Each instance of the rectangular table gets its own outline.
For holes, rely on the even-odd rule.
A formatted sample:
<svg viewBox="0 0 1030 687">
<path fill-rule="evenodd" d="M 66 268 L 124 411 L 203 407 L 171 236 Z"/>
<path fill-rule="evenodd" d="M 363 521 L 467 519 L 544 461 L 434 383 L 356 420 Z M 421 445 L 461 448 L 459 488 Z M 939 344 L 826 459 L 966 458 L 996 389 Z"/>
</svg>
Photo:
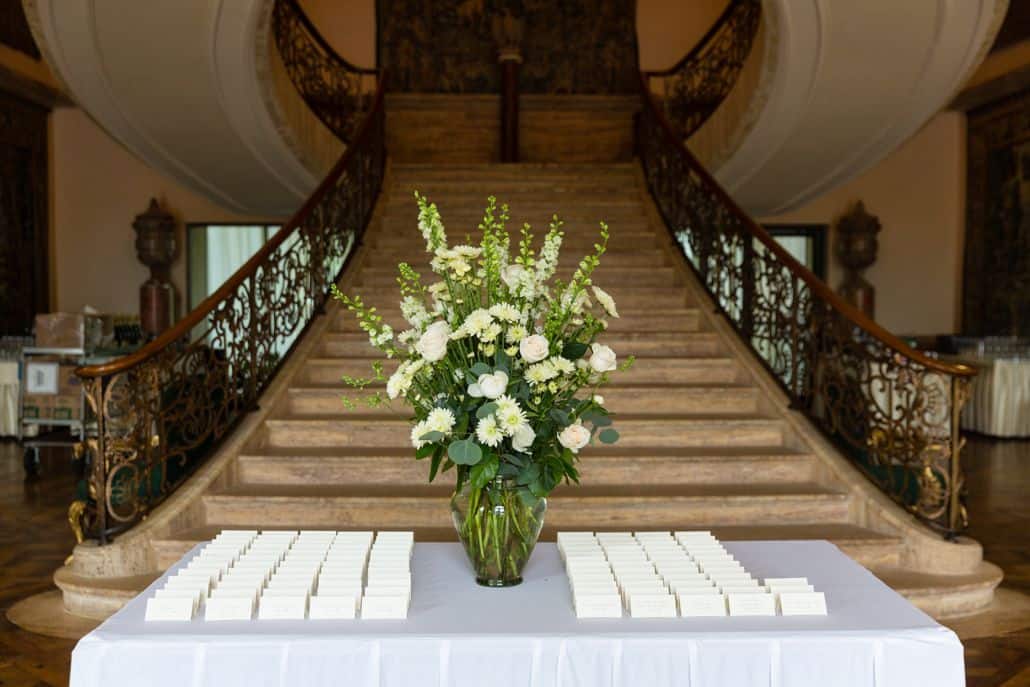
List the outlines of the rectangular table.
<svg viewBox="0 0 1030 687">
<path fill-rule="evenodd" d="M 144 623 L 145 600 L 161 580 L 79 642 L 72 655 L 71 687 L 183 687 L 340 686 L 353 687 L 435 686 L 548 687 L 687 687 L 861 687 L 964 686 L 963 648 L 955 634 L 926 616 L 827 541 L 787 541 L 779 542 L 725 542 L 726 548 L 757 577 L 805 577 L 827 596 L 828 617 L 772 617 L 576 620 L 562 562 L 554 544 L 539 544 L 526 568 L 524 584 L 506 590 L 477 587 L 459 544 L 415 544 L 412 603 L 408 620 L 282 621 Z"/>
</svg>

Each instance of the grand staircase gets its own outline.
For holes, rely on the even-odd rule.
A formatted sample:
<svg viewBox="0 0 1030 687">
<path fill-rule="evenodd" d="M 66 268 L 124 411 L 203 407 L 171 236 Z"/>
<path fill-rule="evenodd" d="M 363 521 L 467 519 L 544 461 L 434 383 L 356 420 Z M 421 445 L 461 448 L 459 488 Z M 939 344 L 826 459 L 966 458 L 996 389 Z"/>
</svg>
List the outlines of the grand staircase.
<svg viewBox="0 0 1030 687">
<path fill-rule="evenodd" d="M 604 391 L 623 438 L 614 446 L 596 445 L 582 452 L 582 484 L 557 488 L 550 502 L 543 537 L 552 539 L 556 529 L 705 528 L 724 539 L 827 539 L 938 615 L 968 612 L 988 602 L 1000 572 L 980 559 L 978 545 L 945 543 L 901 514 L 901 526 L 870 516 L 874 488 L 848 481 L 840 460 L 796 419 L 756 371 L 756 365 L 723 328 L 657 219 L 636 165 L 395 165 L 391 168 L 376 216 L 343 287 L 378 305 L 387 322 L 401 328 L 395 273 L 397 261 L 426 264 L 411 192 L 417 189 L 438 203 L 452 238 L 474 233 L 488 194 L 512 205 L 512 228 L 527 222 L 543 228 L 554 211 L 566 219 L 565 275 L 594 241 L 598 219 L 610 223 L 613 238 L 595 281 L 615 295 L 622 317 L 613 321 L 606 340 L 622 356 L 635 355 L 639 362 Z M 187 510 L 191 513 L 148 542 L 159 570 L 222 528 L 414 528 L 418 540 L 454 540 L 448 503 L 452 484 L 447 473 L 428 485 L 426 463 L 414 461 L 404 407 L 347 410 L 340 397 L 356 395 L 341 380 L 343 375 L 365 375 L 376 354 L 350 314 L 334 304 L 311 332 L 306 355 L 293 363 L 263 420 Z M 925 547 L 962 551 L 969 574 L 936 578 L 927 574 Z"/>
</svg>

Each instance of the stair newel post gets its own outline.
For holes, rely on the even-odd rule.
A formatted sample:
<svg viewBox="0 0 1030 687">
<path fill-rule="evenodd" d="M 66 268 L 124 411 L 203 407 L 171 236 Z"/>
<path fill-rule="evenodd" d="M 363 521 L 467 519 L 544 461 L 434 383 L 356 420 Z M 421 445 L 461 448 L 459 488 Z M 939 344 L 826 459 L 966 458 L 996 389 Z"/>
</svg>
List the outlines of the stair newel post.
<svg viewBox="0 0 1030 687">
<path fill-rule="evenodd" d="M 511 163 L 518 162 L 519 156 L 518 130 L 519 126 L 519 71 L 523 58 L 520 49 L 524 22 L 507 11 L 503 16 L 495 16 L 493 22 L 493 33 L 498 46 L 498 60 L 501 72 L 500 158 L 500 162 Z"/>
</svg>

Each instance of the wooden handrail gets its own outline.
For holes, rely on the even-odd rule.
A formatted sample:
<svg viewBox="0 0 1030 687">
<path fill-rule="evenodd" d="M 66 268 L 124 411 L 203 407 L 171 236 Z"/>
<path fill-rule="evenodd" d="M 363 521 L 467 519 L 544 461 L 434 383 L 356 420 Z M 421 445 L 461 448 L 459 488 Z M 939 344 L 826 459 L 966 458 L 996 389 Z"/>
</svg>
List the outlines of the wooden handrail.
<svg viewBox="0 0 1030 687">
<path fill-rule="evenodd" d="M 295 10 L 299 19 L 306 30 L 322 50 L 347 71 L 363 74 L 377 74 L 377 69 L 373 67 L 359 67 L 341 56 L 325 39 L 315 26 L 297 0 L 275 0 L 287 4 Z"/>
<path fill-rule="evenodd" d="M 700 52 L 707 47 L 713 37 L 723 26 L 727 19 L 739 4 L 746 2 L 752 2 L 756 0 L 730 0 L 725 8 L 698 42 L 679 60 L 671 66 L 665 69 L 655 70 L 648 70 L 643 72 L 646 78 L 670 76 L 681 69 L 689 62 L 695 60 Z"/>
<path fill-rule="evenodd" d="M 758 240 L 768 250 L 815 294 L 848 319 L 851 323 L 899 354 L 932 370 L 961 377 L 971 377 L 977 375 L 974 368 L 961 364 L 949 364 L 933 358 L 913 348 L 848 303 L 786 250 L 762 227 L 740 208 L 737 204 L 689 150 L 670 124 L 648 88 L 648 75 L 641 71 L 640 80 L 641 94 L 644 104 L 659 124 L 670 145 L 677 149 L 692 171 L 706 184 L 708 188 L 735 217 L 754 239 Z"/>
<path fill-rule="evenodd" d="M 148 360 L 187 336 L 192 329 L 214 312 L 218 305 L 238 288 L 240 284 L 255 273 L 260 265 L 299 227 L 327 192 L 334 186 L 365 138 L 369 135 L 379 110 L 383 107 L 387 75 L 385 70 L 378 75 L 376 92 L 372 107 L 362 123 L 357 134 L 340 159 L 302 206 L 283 226 L 280 230 L 214 292 L 167 330 L 135 352 L 105 363 L 80 367 L 75 371 L 78 376 L 84 378 L 97 378 L 123 372 Z"/>
</svg>

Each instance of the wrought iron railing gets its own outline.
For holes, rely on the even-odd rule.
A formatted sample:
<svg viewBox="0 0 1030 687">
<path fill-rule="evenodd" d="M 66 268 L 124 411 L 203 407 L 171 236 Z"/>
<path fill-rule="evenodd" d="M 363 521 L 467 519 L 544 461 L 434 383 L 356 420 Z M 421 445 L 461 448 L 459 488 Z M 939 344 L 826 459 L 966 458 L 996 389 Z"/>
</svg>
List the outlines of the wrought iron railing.
<svg viewBox="0 0 1030 687">
<path fill-rule="evenodd" d="M 951 538 L 966 526 L 960 453 L 959 417 L 974 370 L 966 366 L 945 364 L 913 349 L 849 305 L 777 243 L 762 227 L 743 212 L 686 148 L 681 131 L 670 124 L 649 89 L 647 75 L 641 77 L 643 108 L 638 121 L 637 146 L 649 188 L 658 208 L 695 273 L 725 317 L 789 396 L 793 408 L 804 413 L 884 492 L 930 526 Z"/>
<path fill-rule="evenodd" d="M 211 454 L 220 442 L 256 404 L 260 395 L 312 320 L 324 307 L 330 285 L 338 279 L 363 234 L 381 188 L 385 165 L 384 128 L 384 76 L 380 75 L 374 99 L 340 160 L 301 208 L 274 237 L 216 291 L 180 321 L 137 352 L 102 365 L 79 368 L 89 406 L 96 419 L 96 434 L 88 440 L 92 461 L 87 477 L 88 495 L 73 505 L 79 532 L 102 543 L 139 521 L 178 487 Z"/>
<path fill-rule="evenodd" d="M 646 87 L 657 95 L 666 119 L 683 140 L 696 131 L 721 104 L 736 82 L 750 52 L 760 24 L 761 0 L 731 0 L 723 12 L 693 49 L 668 69 L 644 72 Z"/>
<path fill-rule="evenodd" d="M 277 49 L 292 83 L 308 106 L 331 131 L 345 143 L 350 142 L 363 119 L 362 114 L 370 108 L 375 94 L 375 69 L 358 67 L 340 56 L 319 33 L 296 0 L 276 0 L 273 12 L 273 31 Z"/>
</svg>

